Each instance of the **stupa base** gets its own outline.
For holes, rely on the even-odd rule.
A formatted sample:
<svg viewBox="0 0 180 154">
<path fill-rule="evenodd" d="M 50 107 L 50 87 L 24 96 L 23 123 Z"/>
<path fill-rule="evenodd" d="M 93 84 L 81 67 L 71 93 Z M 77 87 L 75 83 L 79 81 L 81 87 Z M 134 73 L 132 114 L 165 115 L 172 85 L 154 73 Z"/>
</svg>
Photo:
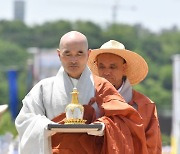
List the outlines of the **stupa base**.
<svg viewBox="0 0 180 154">
<path fill-rule="evenodd" d="M 84 123 L 88 120 L 78 119 L 69 119 L 67 120 L 66 118 L 65 123 L 66 124 L 86 124 Z"/>
</svg>

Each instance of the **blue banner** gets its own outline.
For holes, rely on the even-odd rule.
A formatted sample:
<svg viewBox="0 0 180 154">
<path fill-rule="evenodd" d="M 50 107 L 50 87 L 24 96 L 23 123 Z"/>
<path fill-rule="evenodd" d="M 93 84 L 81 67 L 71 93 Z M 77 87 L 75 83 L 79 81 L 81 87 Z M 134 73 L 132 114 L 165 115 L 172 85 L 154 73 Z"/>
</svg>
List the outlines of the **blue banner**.
<svg viewBox="0 0 180 154">
<path fill-rule="evenodd" d="M 17 78 L 18 74 L 16 70 L 8 70 L 7 74 L 8 74 L 9 91 L 9 107 L 11 114 L 13 120 L 15 120 L 16 117 L 18 113 L 18 91 L 17 82 Z"/>
</svg>

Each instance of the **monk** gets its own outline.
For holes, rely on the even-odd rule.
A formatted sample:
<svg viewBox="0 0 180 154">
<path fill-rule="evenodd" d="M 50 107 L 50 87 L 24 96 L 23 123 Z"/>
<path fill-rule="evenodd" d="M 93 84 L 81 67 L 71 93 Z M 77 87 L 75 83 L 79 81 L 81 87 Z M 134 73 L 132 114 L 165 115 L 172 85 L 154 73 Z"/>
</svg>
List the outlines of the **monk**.
<svg viewBox="0 0 180 154">
<path fill-rule="evenodd" d="M 162 152 L 161 139 L 159 123 L 157 115 L 156 107 L 155 103 L 146 96 L 142 94 L 137 91 L 132 89 L 132 85 L 140 83 L 146 76 L 148 72 L 148 66 L 145 60 L 138 54 L 134 52 L 125 49 L 124 45 L 119 42 L 114 40 L 110 40 L 102 45 L 99 49 L 92 50 L 91 54 L 90 54 L 88 63 L 90 68 L 94 74 L 98 75 L 106 79 L 111 82 L 118 91 L 123 97 L 127 103 L 131 105 L 138 111 L 141 116 L 143 120 L 144 130 L 146 137 L 146 141 L 148 152 L 150 154 L 161 154 Z"/>
<path fill-rule="evenodd" d="M 45 79 L 36 84 L 23 100 L 23 106 L 15 121 L 20 140 L 20 153 L 25 154 L 51 154 L 49 153 L 58 154 L 103 154 L 147 154 L 146 140 L 145 136 L 143 123 L 142 119 L 136 110 L 124 101 L 122 97 L 112 85 L 106 79 L 93 75 L 89 68 L 87 67 L 87 63 L 90 51 L 88 48 L 88 42 L 86 37 L 82 33 L 75 31 L 70 31 L 62 36 L 60 40 L 59 48 L 57 52 L 62 64 L 56 76 Z M 56 123 L 64 124 L 65 114 L 65 108 L 71 100 L 71 92 L 75 86 L 79 92 L 79 101 L 84 107 L 84 117 L 87 121 L 87 124 L 96 123 L 101 123 L 103 127 L 98 131 L 92 131 L 85 133 L 63 133 L 49 134 L 47 128 L 47 124 Z"/>
</svg>

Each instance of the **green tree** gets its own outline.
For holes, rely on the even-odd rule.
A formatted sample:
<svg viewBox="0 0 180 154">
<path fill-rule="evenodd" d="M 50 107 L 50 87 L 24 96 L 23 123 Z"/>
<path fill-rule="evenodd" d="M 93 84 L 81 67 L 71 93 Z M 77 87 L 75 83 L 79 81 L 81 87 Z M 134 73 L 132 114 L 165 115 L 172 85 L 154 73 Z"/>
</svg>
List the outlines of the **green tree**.
<svg viewBox="0 0 180 154">
<path fill-rule="evenodd" d="M 15 67 L 20 68 L 24 67 L 25 62 L 26 64 L 26 60 L 28 56 L 28 55 L 26 51 L 26 50 L 19 46 L 14 43 L 12 43 L 0 40 L 0 67 L 3 68 L 8 68 L 10 67 L 17 68 Z"/>
<path fill-rule="evenodd" d="M 28 55 L 26 51 L 26 50 L 15 44 L 8 42 L 0 40 L 0 76 L 0 93 L 1 91 L 0 99 L 0 103 L 8 103 L 8 89 L 7 76 L 6 72 L 10 69 L 16 69 L 20 72 L 21 72 L 25 71 L 26 67 L 26 62 Z M 24 86 L 24 81 L 23 83 L 21 79 L 19 87 Z"/>
<path fill-rule="evenodd" d="M 86 35 L 89 43 L 89 48 L 95 49 L 93 48 L 99 48 L 99 47 L 103 42 L 102 43 L 103 38 L 102 35 L 102 31 L 101 27 L 91 22 L 87 21 L 88 22 L 80 21 L 76 21 L 73 25 L 74 30 L 76 30 L 81 32 Z"/>
<path fill-rule="evenodd" d="M 33 27 L 33 31 L 34 37 L 33 45 L 32 45 L 33 47 L 48 48 L 58 48 L 59 42 L 60 37 L 67 32 L 72 30 L 72 24 L 70 22 L 62 20 L 54 22 L 51 23 L 51 22 L 44 23 L 43 25 L 40 25 Z"/>
<path fill-rule="evenodd" d="M 31 28 L 27 27 L 23 22 L 19 21 L 9 21 L 3 20 L 1 21 L 0 22 L 0 39 L 5 40 L 9 42 L 12 42 L 23 47 L 28 47 L 29 43 L 31 39 L 31 36 L 34 36 L 30 33 L 32 33 Z"/>
</svg>

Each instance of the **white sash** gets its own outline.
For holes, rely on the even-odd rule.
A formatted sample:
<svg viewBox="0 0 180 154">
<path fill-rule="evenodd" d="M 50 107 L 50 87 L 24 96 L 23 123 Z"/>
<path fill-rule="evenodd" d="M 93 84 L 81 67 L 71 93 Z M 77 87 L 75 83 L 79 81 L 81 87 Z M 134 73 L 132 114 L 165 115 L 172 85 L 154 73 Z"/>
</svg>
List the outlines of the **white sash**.
<svg viewBox="0 0 180 154">
<path fill-rule="evenodd" d="M 55 78 L 55 81 L 53 87 L 54 92 L 52 97 L 56 99 L 56 100 L 52 102 L 56 102 L 56 104 L 57 112 L 60 113 L 64 112 L 66 107 L 68 103 L 71 103 L 71 93 L 74 87 L 73 88 L 73 84 L 70 78 L 66 72 L 65 72 L 63 67 L 61 67 L 57 74 Z M 83 105 L 88 104 L 91 98 L 95 96 L 95 90 L 93 76 L 91 72 L 88 67 L 86 67 L 83 72 L 80 78 L 79 79 L 76 87 L 79 92 L 78 99 L 79 97 L 79 103 L 81 103 Z"/>
</svg>

